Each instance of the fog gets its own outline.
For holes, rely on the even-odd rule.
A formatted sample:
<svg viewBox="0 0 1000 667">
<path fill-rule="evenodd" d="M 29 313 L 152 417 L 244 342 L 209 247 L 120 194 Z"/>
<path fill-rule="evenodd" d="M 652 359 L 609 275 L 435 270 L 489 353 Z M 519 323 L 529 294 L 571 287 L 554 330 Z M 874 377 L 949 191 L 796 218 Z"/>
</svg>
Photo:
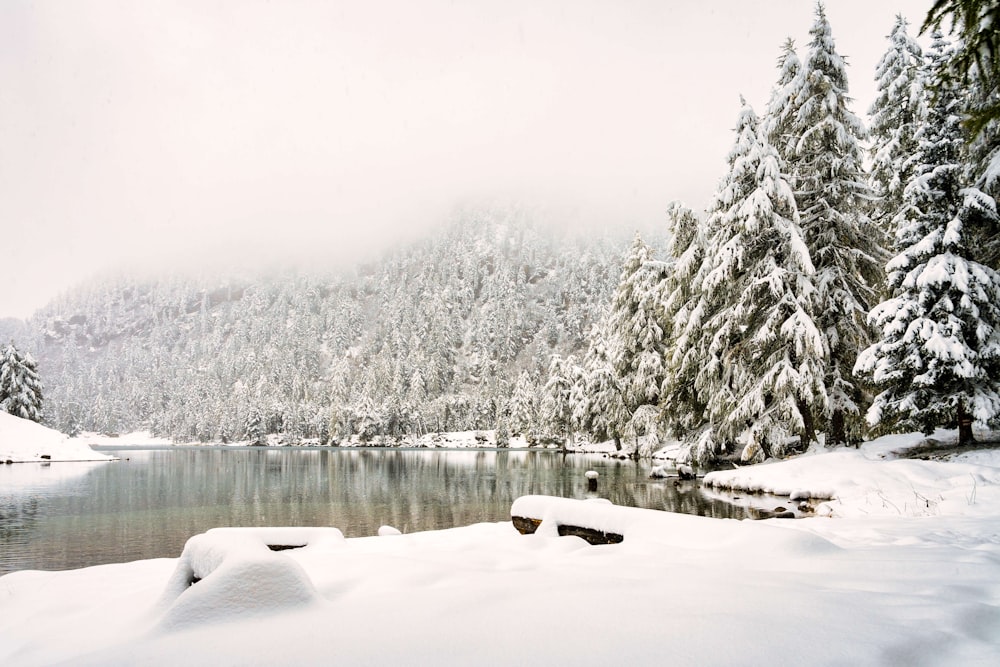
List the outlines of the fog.
<svg viewBox="0 0 1000 667">
<path fill-rule="evenodd" d="M 131 0 L 49 1 L 0 3 L 0 316 L 25 317 L 68 286 L 105 269 L 243 265 L 308 258 L 339 266 L 440 223 L 459 202 L 511 200 L 543 204 L 582 224 L 633 228 L 661 224 L 667 203 L 679 198 L 698 210 L 707 206 L 723 169 L 741 93 L 762 113 L 783 39 L 794 37 L 804 59 L 814 6 L 806 0 L 688 2 L 474 1 L 365 2 L 249 1 L 135 2 Z M 839 51 L 849 57 L 854 112 L 864 115 L 873 93 L 874 69 L 897 11 L 904 10 L 915 33 L 930 2 L 829 0 L 827 9 Z"/>
</svg>

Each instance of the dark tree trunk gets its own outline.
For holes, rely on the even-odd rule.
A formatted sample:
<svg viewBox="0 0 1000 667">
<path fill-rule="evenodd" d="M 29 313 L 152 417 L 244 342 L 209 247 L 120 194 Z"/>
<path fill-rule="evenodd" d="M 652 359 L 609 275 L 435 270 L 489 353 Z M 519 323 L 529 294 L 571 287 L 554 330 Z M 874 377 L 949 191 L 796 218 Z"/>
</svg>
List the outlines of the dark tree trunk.
<svg viewBox="0 0 1000 667">
<path fill-rule="evenodd" d="M 616 451 L 621 451 L 622 448 L 620 436 L 616 435 L 614 437 L 615 447 L 616 445 Z"/>
<path fill-rule="evenodd" d="M 835 409 L 831 417 L 830 430 L 828 437 L 828 443 L 837 445 L 846 443 L 845 421 L 843 409 Z"/>
<path fill-rule="evenodd" d="M 975 442 L 975 440 L 972 429 L 972 416 L 967 412 L 963 401 L 959 401 L 957 411 L 958 415 L 959 445 L 966 445 Z"/>
<path fill-rule="evenodd" d="M 801 399 L 797 399 L 798 408 L 803 418 L 803 427 L 800 436 L 802 448 L 807 447 L 810 443 L 816 440 L 815 423 L 811 407 Z"/>
</svg>

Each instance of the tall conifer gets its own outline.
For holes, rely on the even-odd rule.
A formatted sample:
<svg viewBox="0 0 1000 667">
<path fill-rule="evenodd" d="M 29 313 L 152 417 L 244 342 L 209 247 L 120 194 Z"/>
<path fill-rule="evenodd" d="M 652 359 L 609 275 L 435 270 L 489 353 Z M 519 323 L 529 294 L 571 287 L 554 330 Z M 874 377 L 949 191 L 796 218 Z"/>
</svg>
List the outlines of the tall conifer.
<svg viewBox="0 0 1000 667">
<path fill-rule="evenodd" d="M 917 135 L 926 115 L 922 69 L 922 54 L 920 45 L 907 34 L 907 20 L 899 15 L 888 38 L 889 47 L 876 66 L 877 95 L 870 109 L 872 144 L 872 165 L 871 177 L 875 198 L 872 219 L 890 239 L 895 234 L 895 218 L 905 215 L 903 191 L 913 176 L 917 167 L 918 139 Z"/>
<path fill-rule="evenodd" d="M 778 152 L 770 145 L 752 109 L 744 102 L 739 117 L 736 142 L 729 156 L 729 172 L 723 180 L 712 213 L 713 236 L 708 261 L 711 268 L 701 288 L 707 296 L 706 329 L 711 336 L 698 386 L 708 405 L 709 416 L 719 441 L 732 443 L 745 434 L 744 460 L 759 460 L 766 456 L 783 454 L 789 437 L 795 435 L 804 443 L 815 438 L 812 413 L 825 404 L 823 377 L 825 354 L 825 341 L 813 321 L 812 308 L 814 269 L 801 234 L 793 191 L 781 173 Z"/>
<path fill-rule="evenodd" d="M 937 427 L 958 427 L 961 444 L 973 440 L 972 423 L 994 427 L 1000 420 L 1000 274 L 975 260 L 977 248 L 970 244 L 970 222 L 978 218 L 997 220 L 996 202 L 979 190 L 963 187 L 963 138 L 960 123 L 961 100 L 956 85 L 940 78 L 934 82 L 927 122 L 920 141 L 920 167 L 906 190 L 909 213 L 897 232 L 898 255 L 886 265 L 892 297 L 872 309 L 870 319 L 881 332 L 880 339 L 859 356 L 855 372 L 870 378 L 882 390 L 867 413 L 868 422 L 876 428 L 918 429 L 929 434 Z M 928 61 L 929 72 L 940 75 L 951 51 L 939 33 L 935 34 Z"/>
<path fill-rule="evenodd" d="M 804 83 L 797 100 L 798 110 L 794 134 L 798 139 L 790 169 L 804 235 L 815 270 L 816 295 L 814 309 L 817 324 L 827 340 L 828 354 L 824 381 L 828 401 L 823 414 L 828 443 L 841 443 L 860 438 L 862 390 L 852 372 L 858 352 L 868 344 L 870 337 L 865 316 L 875 301 L 882 277 L 881 265 L 884 254 L 881 236 L 865 212 L 870 207 L 871 193 L 863 167 L 862 141 L 867 135 L 861 120 L 850 111 L 846 63 L 837 52 L 823 5 L 819 3 L 804 71 Z"/>
</svg>

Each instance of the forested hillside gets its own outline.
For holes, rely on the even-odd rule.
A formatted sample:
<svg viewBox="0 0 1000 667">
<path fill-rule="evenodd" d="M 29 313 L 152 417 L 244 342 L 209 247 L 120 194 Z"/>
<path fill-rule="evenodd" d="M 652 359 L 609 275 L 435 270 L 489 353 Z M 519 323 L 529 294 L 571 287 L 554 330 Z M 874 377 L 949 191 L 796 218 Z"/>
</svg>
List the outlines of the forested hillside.
<svg viewBox="0 0 1000 667">
<path fill-rule="evenodd" d="M 142 428 L 181 440 L 258 439 L 269 433 L 282 434 L 289 442 L 309 438 L 325 441 L 358 434 L 362 439 L 437 431 L 503 427 L 512 410 L 511 399 L 516 383 L 522 395 L 537 396 L 553 353 L 569 354 L 582 348 L 591 322 L 607 303 L 617 280 L 626 240 L 554 232 L 516 208 L 462 211 L 442 233 L 365 265 L 326 272 L 293 271 L 239 278 L 197 278 L 181 275 L 152 280 L 105 279 L 77 288 L 36 314 L 18 345 L 36 355 L 46 392 L 45 421 L 65 431 L 86 430 L 121 432 Z"/>
</svg>

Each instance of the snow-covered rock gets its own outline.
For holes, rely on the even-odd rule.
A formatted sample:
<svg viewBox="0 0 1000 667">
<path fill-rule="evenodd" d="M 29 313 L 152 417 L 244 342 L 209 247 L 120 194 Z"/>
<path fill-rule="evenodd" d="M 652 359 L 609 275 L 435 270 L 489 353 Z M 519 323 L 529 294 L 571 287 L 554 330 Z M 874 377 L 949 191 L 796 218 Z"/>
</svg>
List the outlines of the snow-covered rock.
<svg viewBox="0 0 1000 667">
<path fill-rule="evenodd" d="M 315 528 L 274 527 L 270 528 L 224 528 L 214 529 L 189 539 L 168 582 L 160 604 L 165 610 L 157 625 L 163 629 L 174 629 L 245 618 L 249 616 L 274 613 L 318 602 L 319 596 L 309 576 L 300 564 L 281 552 L 292 549 L 316 548 L 344 542 L 343 533 L 335 528 Z"/>
</svg>

